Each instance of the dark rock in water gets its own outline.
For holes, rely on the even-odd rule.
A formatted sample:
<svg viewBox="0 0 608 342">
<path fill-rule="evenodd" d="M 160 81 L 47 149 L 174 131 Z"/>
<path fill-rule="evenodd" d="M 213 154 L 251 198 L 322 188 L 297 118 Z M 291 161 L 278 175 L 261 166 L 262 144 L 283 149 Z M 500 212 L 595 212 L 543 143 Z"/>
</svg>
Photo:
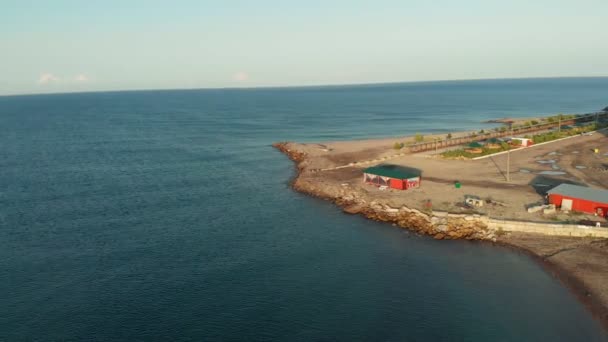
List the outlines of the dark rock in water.
<svg viewBox="0 0 608 342">
<path fill-rule="evenodd" d="M 608 112 L 608 106 L 606 107 L 601 111 Z"/>
</svg>

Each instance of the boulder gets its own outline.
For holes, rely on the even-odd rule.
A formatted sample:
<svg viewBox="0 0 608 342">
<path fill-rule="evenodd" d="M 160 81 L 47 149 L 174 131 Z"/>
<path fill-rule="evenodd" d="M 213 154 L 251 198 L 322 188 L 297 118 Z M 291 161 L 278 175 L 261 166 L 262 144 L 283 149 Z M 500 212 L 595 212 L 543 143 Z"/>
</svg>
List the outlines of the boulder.
<svg viewBox="0 0 608 342">
<path fill-rule="evenodd" d="M 354 204 L 349 206 L 344 207 L 343 211 L 349 214 L 357 214 L 361 212 L 363 208 L 359 205 L 358 204 Z"/>
<path fill-rule="evenodd" d="M 446 232 L 448 230 L 448 226 L 444 224 L 440 225 L 439 225 L 435 228 L 440 232 Z"/>
</svg>

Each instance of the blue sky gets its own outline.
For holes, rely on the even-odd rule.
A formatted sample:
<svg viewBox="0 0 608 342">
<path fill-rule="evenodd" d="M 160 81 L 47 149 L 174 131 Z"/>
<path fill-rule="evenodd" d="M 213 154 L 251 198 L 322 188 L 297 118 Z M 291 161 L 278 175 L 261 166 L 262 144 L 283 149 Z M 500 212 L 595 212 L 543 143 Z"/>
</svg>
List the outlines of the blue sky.
<svg viewBox="0 0 608 342">
<path fill-rule="evenodd" d="M 167 1 L 78 1 L 56 0 L 52 1 L 0 0 L 0 76 L 0 95 L 7 94 L 135 89 L 275 86 L 488 78 L 584 76 L 608 76 L 608 30 L 605 26 L 608 0 L 553 1 L 438 0 L 434 1 L 381 0 L 375 1 L 316 0 L 302 1 L 279 0 Z"/>
</svg>

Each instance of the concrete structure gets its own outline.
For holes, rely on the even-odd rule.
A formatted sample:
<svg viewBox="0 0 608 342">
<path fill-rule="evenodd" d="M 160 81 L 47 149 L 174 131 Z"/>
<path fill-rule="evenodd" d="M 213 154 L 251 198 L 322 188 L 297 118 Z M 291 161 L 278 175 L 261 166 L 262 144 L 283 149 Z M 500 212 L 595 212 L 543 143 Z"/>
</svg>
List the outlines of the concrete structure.
<svg viewBox="0 0 608 342">
<path fill-rule="evenodd" d="M 363 170 L 364 176 L 363 180 L 367 183 L 379 186 L 386 186 L 395 189 L 403 190 L 420 187 L 421 179 L 420 171 L 395 165 L 384 164 L 368 168 Z"/>
<path fill-rule="evenodd" d="M 531 139 L 525 138 L 511 138 L 511 140 L 516 140 L 521 142 L 521 146 L 524 147 L 528 147 L 533 145 L 533 141 Z"/>
<path fill-rule="evenodd" d="M 601 217 L 608 217 L 608 191 L 569 184 L 562 184 L 548 191 L 549 203 L 553 204 L 560 208 L 563 211 L 570 211 L 570 210 L 588 213 L 595 214 Z"/>
</svg>

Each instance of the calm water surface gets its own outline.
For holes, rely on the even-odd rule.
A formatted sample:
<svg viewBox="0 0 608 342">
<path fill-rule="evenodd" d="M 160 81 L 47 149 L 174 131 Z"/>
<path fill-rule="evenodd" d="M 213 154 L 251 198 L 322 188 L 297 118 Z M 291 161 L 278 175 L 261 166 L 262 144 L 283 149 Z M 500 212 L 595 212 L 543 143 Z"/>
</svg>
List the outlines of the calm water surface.
<svg viewBox="0 0 608 342">
<path fill-rule="evenodd" d="M 295 341 L 328 340 L 353 341 L 454 340 L 481 341 L 607 341 L 607 334 L 567 290 L 528 257 L 505 249 L 477 243 L 438 241 L 346 214 L 330 204 L 295 193 L 287 187 L 294 165 L 269 145 L 278 140 L 317 141 L 364 138 L 430 132 L 445 132 L 484 127 L 480 122 L 490 118 L 593 111 L 608 105 L 608 78 L 444 82 L 346 87 L 240 90 L 155 91 L 0 97 L 0 341 L 39 340 L 272 340 Z"/>
</svg>

